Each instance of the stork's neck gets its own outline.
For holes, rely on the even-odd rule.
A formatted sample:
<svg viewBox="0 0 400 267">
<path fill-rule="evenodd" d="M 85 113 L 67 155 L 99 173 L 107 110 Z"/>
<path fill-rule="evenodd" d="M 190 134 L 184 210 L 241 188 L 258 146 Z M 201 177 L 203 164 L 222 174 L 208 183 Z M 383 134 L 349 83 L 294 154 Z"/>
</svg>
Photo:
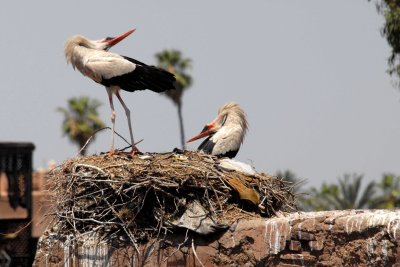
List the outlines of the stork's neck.
<svg viewBox="0 0 400 267">
<path fill-rule="evenodd" d="M 74 36 L 72 37 L 66 42 L 65 47 L 65 55 L 67 62 L 72 64 L 74 68 L 78 68 L 82 73 L 83 64 L 85 64 L 85 58 L 89 53 L 90 55 L 90 51 L 102 51 L 103 49 L 102 45 L 91 41 L 82 36 L 77 35 L 79 36 Z"/>
<path fill-rule="evenodd" d="M 230 129 L 231 132 L 235 132 L 241 138 L 237 138 L 241 141 L 239 142 L 242 143 L 244 139 L 247 129 L 247 122 L 245 117 L 240 114 L 232 113 L 230 113 L 227 117 L 226 121 L 223 127 L 222 128 L 226 127 L 226 128 Z"/>
<path fill-rule="evenodd" d="M 235 150 L 239 148 L 243 141 L 244 140 L 245 132 L 241 125 L 236 122 L 230 121 L 227 120 L 223 126 L 215 133 L 211 136 L 211 140 L 216 143 L 222 143 L 229 144 L 229 146 L 231 146 L 232 150 Z"/>
<path fill-rule="evenodd" d="M 66 52 L 66 54 L 67 62 L 71 63 L 74 68 L 76 67 L 80 70 L 79 66 L 83 64 L 84 52 L 86 49 L 77 45 L 75 45 L 70 51 Z"/>
</svg>

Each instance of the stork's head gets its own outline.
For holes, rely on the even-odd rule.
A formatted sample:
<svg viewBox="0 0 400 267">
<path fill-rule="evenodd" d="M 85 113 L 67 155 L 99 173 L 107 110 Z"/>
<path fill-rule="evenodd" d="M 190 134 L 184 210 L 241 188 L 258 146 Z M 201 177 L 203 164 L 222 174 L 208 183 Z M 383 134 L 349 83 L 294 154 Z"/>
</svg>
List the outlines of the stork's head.
<svg viewBox="0 0 400 267">
<path fill-rule="evenodd" d="M 240 136 L 240 143 L 242 143 L 248 127 L 248 125 L 245 112 L 243 110 L 238 104 L 233 102 L 230 102 L 225 104 L 219 109 L 217 117 L 211 122 L 204 127 L 200 134 L 188 140 L 187 142 L 191 142 L 204 137 L 208 136 L 213 135 L 219 131 L 223 128 L 231 127 L 236 129 L 241 132 L 239 136 Z"/>
<path fill-rule="evenodd" d="M 116 37 L 109 37 L 99 40 L 90 40 L 85 37 L 80 35 L 76 35 L 69 38 L 66 43 L 64 52 L 67 62 L 72 64 L 74 68 L 84 64 L 80 61 L 82 61 L 88 49 L 103 50 L 107 50 L 118 43 L 125 38 L 135 31 L 135 28 L 129 31 Z"/>
</svg>

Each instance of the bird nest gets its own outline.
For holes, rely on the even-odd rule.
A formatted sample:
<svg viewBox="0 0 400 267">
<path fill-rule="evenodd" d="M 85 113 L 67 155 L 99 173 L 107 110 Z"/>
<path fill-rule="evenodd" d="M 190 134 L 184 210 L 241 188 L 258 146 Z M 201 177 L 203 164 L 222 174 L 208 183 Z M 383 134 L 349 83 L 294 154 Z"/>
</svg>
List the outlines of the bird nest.
<svg viewBox="0 0 400 267">
<path fill-rule="evenodd" d="M 295 198 L 290 187 L 281 180 L 276 177 L 258 173 L 248 174 L 235 170 L 229 170 L 221 164 L 221 159 L 198 152 L 180 151 L 171 153 L 153 153 L 142 155 L 136 155 L 132 158 L 121 154 L 112 156 L 107 155 L 82 157 L 66 161 L 49 174 L 53 209 L 51 213 L 53 217 L 53 230 L 60 236 L 73 236 L 77 239 L 94 232 L 101 240 L 124 239 L 135 244 L 157 238 L 181 228 L 186 228 L 202 234 L 208 234 L 223 229 L 239 219 L 253 217 L 271 217 L 278 211 L 291 211 L 295 209 Z M 187 218 L 201 218 L 200 222 L 188 222 Z"/>
</svg>

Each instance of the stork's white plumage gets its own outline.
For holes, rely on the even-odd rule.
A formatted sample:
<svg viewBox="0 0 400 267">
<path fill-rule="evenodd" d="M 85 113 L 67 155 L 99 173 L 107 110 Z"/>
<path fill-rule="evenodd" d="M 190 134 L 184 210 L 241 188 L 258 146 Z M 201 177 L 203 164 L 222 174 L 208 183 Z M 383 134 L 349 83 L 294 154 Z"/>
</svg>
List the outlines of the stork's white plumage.
<svg viewBox="0 0 400 267">
<path fill-rule="evenodd" d="M 200 138 L 208 136 L 201 144 L 198 149 L 199 150 L 209 154 L 234 158 L 238 152 L 240 147 L 243 142 L 248 126 L 246 115 L 242 108 L 236 103 L 231 102 L 226 104 L 225 104 L 219 109 L 217 117 L 210 123 L 204 127 L 200 134 L 188 140 L 187 142 L 191 142 Z"/>
<path fill-rule="evenodd" d="M 120 96 L 120 89 L 132 92 L 138 90 L 143 90 L 148 89 L 157 92 L 162 92 L 169 89 L 174 89 L 175 78 L 174 75 L 162 69 L 153 66 L 149 66 L 141 62 L 134 59 L 106 51 L 135 31 L 133 29 L 117 37 L 108 37 L 101 40 L 93 41 L 79 35 L 74 36 L 68 39 L 65 45 L 65 56 L 68 64 L 70 62 L 74 69 L 78 69 L 82 74 L 103 85 L 106 87 L 112 112 L 111 118 L 112 124 L 112 141 L 110 154 L 114 153 L 115 112 L 113 102 L 113 94 L 115 94 L 123 107 L 127 116 L 132 146 L 132 154 L 138 150 L 135 145 L 132 130 L 130 115 L 130 111 Z"/>
</svg>

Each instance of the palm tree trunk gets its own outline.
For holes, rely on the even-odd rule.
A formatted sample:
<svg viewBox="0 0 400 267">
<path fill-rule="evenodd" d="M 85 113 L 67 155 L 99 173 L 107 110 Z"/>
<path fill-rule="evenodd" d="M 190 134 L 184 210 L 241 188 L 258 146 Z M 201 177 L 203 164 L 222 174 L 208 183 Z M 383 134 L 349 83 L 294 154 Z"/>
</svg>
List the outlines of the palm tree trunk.
<svg viewBox="0 0 400 267">
<path fill-rule="evenodd" d="M 184 127 L 183 122 L 182 109 L 182 105 L 179 101 L 177 104 L 178 115 L 180 127 L 181 144 L 182 149 L 185 150 L 186 148 L 185 144 Z"/>
</svg>

